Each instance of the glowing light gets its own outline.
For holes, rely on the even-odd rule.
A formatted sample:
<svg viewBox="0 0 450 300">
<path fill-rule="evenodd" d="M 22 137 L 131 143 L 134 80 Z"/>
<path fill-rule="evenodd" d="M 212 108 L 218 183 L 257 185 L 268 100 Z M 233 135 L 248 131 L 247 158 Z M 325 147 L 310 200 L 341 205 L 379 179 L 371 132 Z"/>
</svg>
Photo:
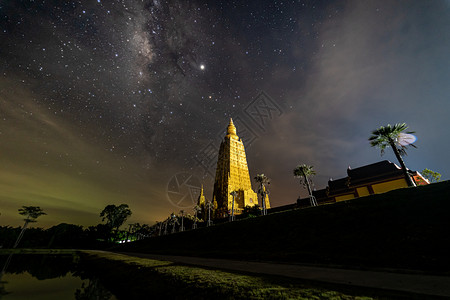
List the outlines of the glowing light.
<svg viewBox="0 0 450 300">
<path fill-rule="evenodd" d="M 200 69 L 203 70 L 205 69 L 205 65 L 201 64 L 203 65 L 200 65 Z"/>
<path fill-rule="evenodd" d="M 411 134 L 401 133 L 400 133 L 397 139 L 397 143 L 402 146 L 406 146 L 414 143 L 417 139 L 417 137 Z"/>
</svg>

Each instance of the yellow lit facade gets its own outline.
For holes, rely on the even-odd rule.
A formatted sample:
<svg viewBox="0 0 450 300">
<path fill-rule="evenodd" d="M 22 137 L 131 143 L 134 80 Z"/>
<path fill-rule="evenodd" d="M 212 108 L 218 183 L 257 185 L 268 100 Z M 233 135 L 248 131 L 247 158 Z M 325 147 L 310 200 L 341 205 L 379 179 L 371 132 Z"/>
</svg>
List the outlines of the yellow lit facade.
<svg viewBox="0 0 450 300">
<path fill-rule="evenodd" d="M 201 191 L 198 199 L 198 203 L 197 204 L 200 208 L 205 206 L 206 204 L 206 200 L 204 196 L 203 188 L 203 184 L 201 187 Z"/>
<path fill-rule="evenodd" d="M 200 194 L 198 198 L 197 205 L 200 209 L 200 212 L 198 216 L 201 219 L 205 220 L 206 214 L 206 199 L 204 195 L 203 186 L 202 184 Z"/>
<path fill-rule="evenodd" d="M 406 180 L 404 178 L 400 178 L 402 179 L 392 180 L 387 182 L 383 182 L 371 185 L 374 194 L 382 193 L 393 190 L 395 189 L 408 187 Z"/>
<path fill-rule="evenodd" d="M 382 193 L 401 188 L 406 188 L 408 185 L 401 169 L 395 164 L 385 160 L 380 162 L 354 169 L 348 168 L 347 172 L 348 176 L 337 180 L 329 180 L 327 188 L 312 192 L 319 204 L 326 204 L 339 202 L 369 195 Z M 417 185 L 425 185 L 429 183 L 419 172 L 408 170 L 409 174 Z M 298 206 L 309 206 L 309 198 L 297 199 Z"/>
<path fill-rule="evenodd" d="M 232 208 L 232 203 L 233 197 L 229 194 L 233 191 L 237 192 L 234 205 L 235 214 L 240 214 L 245 206 L 253 206 L 258 204 L 257 194 L 252 189 L 243 141 L 237 136 L 235 127 L 231 118 L 227 130 L 227 134 L 222 142 L 220 146 L 215 179 L 213 197 L 217 202 L 218 207 L 217 216 L 222 217 L 229 213 Z M 268 196 L 265 204 L 269 204 Z"/>
</svg>

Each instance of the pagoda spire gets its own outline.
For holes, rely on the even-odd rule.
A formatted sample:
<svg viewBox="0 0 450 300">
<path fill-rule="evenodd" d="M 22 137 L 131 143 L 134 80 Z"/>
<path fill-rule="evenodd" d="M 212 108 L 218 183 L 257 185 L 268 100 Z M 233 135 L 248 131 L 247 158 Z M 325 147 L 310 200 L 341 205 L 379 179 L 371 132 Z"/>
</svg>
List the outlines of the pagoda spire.
<svg viewBox="0 0 450 300">
<path fill-rule="evenodd" d="M 197 206 L 198 205 L 200 207 L 204 206 L 206 202 L 206 200 L 204 196 L 203 185 L 202 183 L 200 194 L 198 198 Z"/>
<path fill-rule="evenodd" d="M 236 128 L 233 122 L 232 118 L 230 118 L 230 122 L 227 128 L 227 135 L 236 135 Z"/>
</svg>

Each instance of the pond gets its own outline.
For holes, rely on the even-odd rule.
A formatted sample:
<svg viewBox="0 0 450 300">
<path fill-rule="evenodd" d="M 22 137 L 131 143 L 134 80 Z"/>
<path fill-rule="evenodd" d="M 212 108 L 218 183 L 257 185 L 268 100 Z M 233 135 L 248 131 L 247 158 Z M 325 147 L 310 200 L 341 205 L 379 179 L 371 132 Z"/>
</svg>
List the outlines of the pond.
<svg viewBox="0 0 450 300">
<path fill-rule="evenodd" d="M 79 257 L 75 255 L 60 254 L 54 255 L 16 254 L 14 255 L 0 255 L 0 268 L 4 269 L 0 274 L 0 299 L 4 300 L 35 299 L 59 299 L 90 299 L 113 300 L 118 299 L 100 283 L 98 279 L 92 276 L 87 272 L 81 268 Z"/>
</svg>

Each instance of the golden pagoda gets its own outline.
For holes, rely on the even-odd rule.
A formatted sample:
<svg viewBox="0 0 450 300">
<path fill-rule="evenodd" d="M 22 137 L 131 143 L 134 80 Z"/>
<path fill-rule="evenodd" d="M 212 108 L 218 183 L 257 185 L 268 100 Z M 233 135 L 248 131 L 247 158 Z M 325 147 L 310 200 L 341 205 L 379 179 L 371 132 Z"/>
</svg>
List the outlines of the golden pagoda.
<svg viewBox="0 0 450 300">
<path fill-rule="evenodd" d="M 236 135 L 236 128 L 233 123 L 231 118 L 226 135 L 220 146 L 215 179 L 213 197 L 217 202 L 218 208 L 216 216 L 223 217 L 231 212 L 233 199 L 230 193 L 236 190 L 237 194 L 234 205 L 235 214 L 240 214 L 245 206 L 253 206 L 258 204 L 257 194 L 252 190 L 249 172 L 246 157 L 244 146 L 242 140 Z M 269 203 L 268 198 L 266 198 L 266 204 Z"/>
</svg>

